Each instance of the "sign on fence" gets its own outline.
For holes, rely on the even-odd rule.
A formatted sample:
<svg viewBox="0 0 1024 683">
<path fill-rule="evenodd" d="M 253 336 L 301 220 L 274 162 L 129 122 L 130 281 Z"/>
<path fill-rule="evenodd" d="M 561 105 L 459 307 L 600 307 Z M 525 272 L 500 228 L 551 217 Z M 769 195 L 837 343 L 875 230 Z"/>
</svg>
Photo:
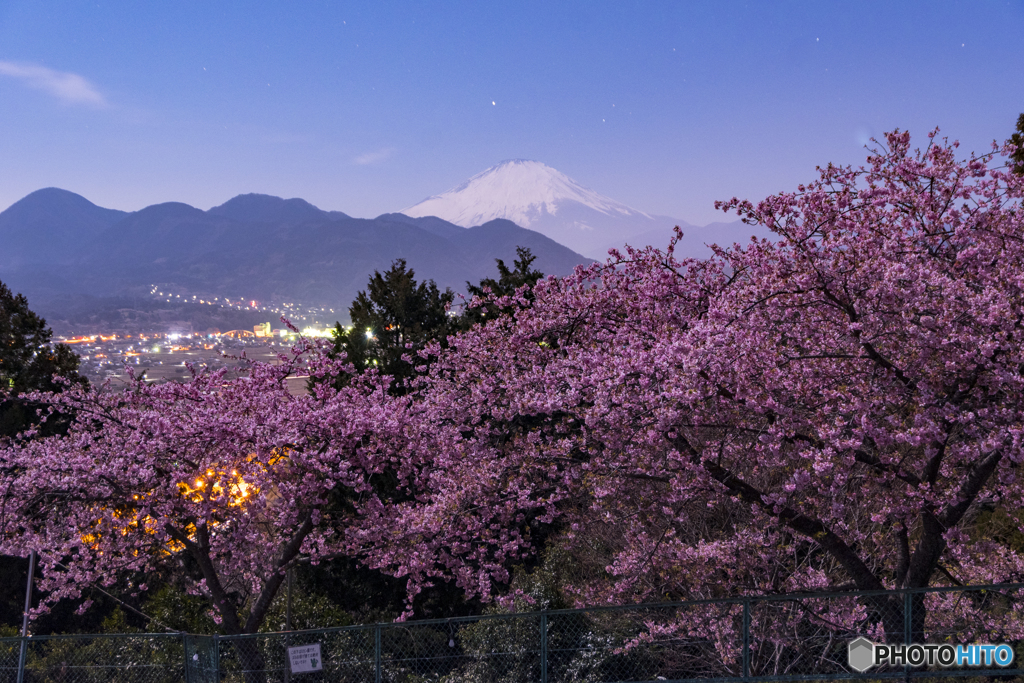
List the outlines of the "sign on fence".
<svg viewBox="0 0 1024 683">
<path fill-rule="evenodd" d="M 291 673 L 301 673 L 322 671 L 321 647 L 319 642 L 314 644 L 287 648 L 289 662 Z"/>
</svg>

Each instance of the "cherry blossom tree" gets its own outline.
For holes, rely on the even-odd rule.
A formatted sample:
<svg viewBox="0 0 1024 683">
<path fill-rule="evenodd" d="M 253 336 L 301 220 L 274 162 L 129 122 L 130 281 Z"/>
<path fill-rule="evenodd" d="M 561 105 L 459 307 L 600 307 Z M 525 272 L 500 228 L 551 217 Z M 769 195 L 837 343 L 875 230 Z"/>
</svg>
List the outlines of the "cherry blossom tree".
<svg viewBox="0 0 1024 683">
<path fill-rule="evenodd" d="M 1024 179 L 997 165 L 1011 148 L 959 160 L 956 146 L 930 134 L 924 151 L 912 150 L 908 133 L 893 132 L 861 168 L 826 167 L 815 181 L 755 204 L 734 199 L 720 206 L 771 229 L 778 238 L 720 250 L 709 260 L 678 259 L 668 250 L 629 250 L 562 280 L 550 278 L 536 285 L 534 305 L 453 338 L 421 384 L 409 451 L 432 454 L 417 480 L 423 489 L 417 502 L 379 509 L 382 519 L 362 536 L 370 563 L 410 577 L 411 589 L 453 575 L 467 591 L 492 596 L 512 564 L 534 552 L 541 530 L 554 528 L 563 547 L 598 560 L 587 585 L 572 586 L 580 602 L 641 600 L 849 588 L 865 590 L 1022 580 L 1024 561 L 1009 537 L 1021 533 L 1024 336 Z M 902 606 L 877 599 L 876 616 L 888 611 L 886 630 L 903 633 Z M 923 597 L 914 609 L 915 632 L 923 628 Z"/>
<path fill-rule="evenodd" d="M 325 384 L 312 395 L 292 396 L 285 379 L 293 373 L 336 374 L 344 368 L 307 340 L 276 364 L 253 363 L 247 377 L 228 381 L 222 372 L 195 371 L 191 382 L 150 385 L 138 378 L 123 392 L 70 388 L 60 395 L 43 397 L 52 407 L 48 417 L 72 415 L 67 435 L 20 439 L 0 448 L 0 552 L 23 555 L 34 549 L 39 555 L 46 606 L 64 598 L 77 599 L 90 584 L 145 591 L 146 585 L 125 586 L 124 582 L 152 572 L 185 572 L 197 594 L 207 597 L 214 617 L 228 634 L 253 633 L 259 628 L 290 567 L 345 552 L 345 528 L 360 498 L 371 494 L 371 477 L 391 466 L 375 457 L 387 452 L 378 442 L 388 440 L 390 450 L 401 440 L 401 403 L 387 397 L 387 381 L 371 375 L 338 391 Z"/>
</svg>

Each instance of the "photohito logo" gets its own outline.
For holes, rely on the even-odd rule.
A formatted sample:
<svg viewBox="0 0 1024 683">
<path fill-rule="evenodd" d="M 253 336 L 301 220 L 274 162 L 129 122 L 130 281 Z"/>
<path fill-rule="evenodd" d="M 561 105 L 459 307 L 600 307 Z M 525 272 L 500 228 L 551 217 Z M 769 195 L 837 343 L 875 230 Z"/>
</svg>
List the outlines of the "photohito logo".
<svg viewBox="0 0 1024 683">
<path fill-rule="evenodd" d="M 889 644 L 877 644 L 862 636 L 848 643 L 848 664 L 855 672 L 862 673 L 875 666 L 886 664 L 902 666 L 911 666 L 938 665 L 944 667 L 964 666 L 975 667 L 1008 667 L 1014 662 L 1014 650 L 1009 644 L 915 644 L 907 645 Z"/>
</svg>

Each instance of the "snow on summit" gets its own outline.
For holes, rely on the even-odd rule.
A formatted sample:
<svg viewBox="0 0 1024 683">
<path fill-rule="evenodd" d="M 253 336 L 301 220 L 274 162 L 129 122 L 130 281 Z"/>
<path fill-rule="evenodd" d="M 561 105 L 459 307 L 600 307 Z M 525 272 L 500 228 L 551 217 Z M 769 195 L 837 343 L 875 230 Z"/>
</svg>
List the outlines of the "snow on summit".
<svg viewBox="0 0 1024 683">
<path fill-rule="evenodd" d="M 626 217 L 649 216 L 586 188 L 559 171 L 538 161 L 516 159 L 504 161 L 472 177 L 459 186 L 441 194 L 433 196 L 401 212 L 412 217 L 435 216 L 464 227 L 472 227 L 498 218 L 510 220 L 524 228 L 549 216 L 557 216 L 560 210 L 571 204 L 580 205 L 605 215 Z"/>
<path fill-rule="evenodd" d="M 583 186 L 557 170 L 537 161 L 509 159 L 472 177 L 457 187 L 429 198 L 400 212 L 414 218 L 434 216 L 466 228 L 481 225 L 495 219 L 507 219 L 524 228 L 538 232 L 587 257 L 604 260 L 609 248 L 620 248 L 627 242 L 638 247 L 652 245 L 663 248 L 667 246 L 677 225 L 687 234 L 677 247 L 677 256 L 709 257 L 711 243 L 731 245 L 735 239 L 745 243 L 754 230 L 739 223 L 716 223 L 700 228 L 670 217 L 647 214 L 615 201 Z"/>
</svg>

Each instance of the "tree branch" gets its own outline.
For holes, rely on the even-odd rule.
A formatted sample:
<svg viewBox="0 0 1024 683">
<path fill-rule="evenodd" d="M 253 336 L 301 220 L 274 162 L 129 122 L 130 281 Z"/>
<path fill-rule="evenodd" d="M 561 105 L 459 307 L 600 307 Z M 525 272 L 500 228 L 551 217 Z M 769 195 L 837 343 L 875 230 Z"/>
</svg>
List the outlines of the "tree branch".
<svg viewBox="0 0 1024 683">
<path fill-rule="evenodd" d="M 298 554 L 304 540 L 313 529 L 312 510 L 307 510 L 302 523 L 291 539 L 283 548 L 281 557 L 276 564 L 275 569 L 265 581 L 262 589 L 249 614 L 244 627 L 244 633 L 255 633 L 262 623 L 265 616 L 285 577 L 285 572 L 280 570 L 290 563 Z"/>
<path fill-rule="evenodd" d="M 885 587 L 852 548 L 819 520 L 810 517 L 788 506 L 771 504 L 765 501 L 762 493 L 726 468 L 712 461 L 701 458 L 699 453 L 684 437 L 678 436 L 673 440 L 673 445 L 679 450 L 689 454 L 692 461 L 700 465 L 717 481 L 726 487 L 732 496 L 751 505 L 757 506 L 766 513 L 776 518 L 791 529 L 816 542 L 832 555 L 847 572 L 861 590 L 881 590 Z"/>
</svg>

